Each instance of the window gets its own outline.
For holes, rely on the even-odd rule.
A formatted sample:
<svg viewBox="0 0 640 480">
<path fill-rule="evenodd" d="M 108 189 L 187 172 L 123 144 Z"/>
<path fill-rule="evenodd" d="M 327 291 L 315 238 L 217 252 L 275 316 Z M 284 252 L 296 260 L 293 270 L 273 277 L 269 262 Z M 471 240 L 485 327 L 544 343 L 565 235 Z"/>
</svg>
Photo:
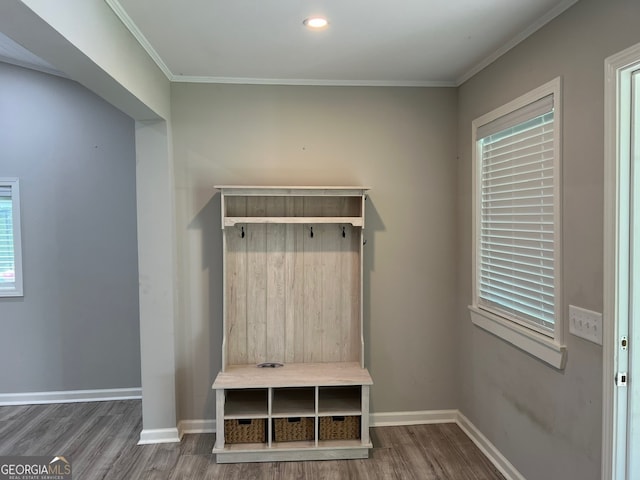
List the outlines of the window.
<svg viewBox="0 0 640 480">
<path fill-rule="evenodd" d="M 17 178 L 0 178 L 0 296 L 23 296 L 21 250 L 20 221 L 19 198 L 19 183 Z"/>
<path fill-rule="evenodd" d="M 562 318 L 560 256 L 560 80 L 556 79 L 539 88 L 473 121 L 474 165 L 474 274 L 473 302 L 470 307 L 472 322 L 558 368 L 564 368 L 566 350 L 562 342 Z"/>
</svg>

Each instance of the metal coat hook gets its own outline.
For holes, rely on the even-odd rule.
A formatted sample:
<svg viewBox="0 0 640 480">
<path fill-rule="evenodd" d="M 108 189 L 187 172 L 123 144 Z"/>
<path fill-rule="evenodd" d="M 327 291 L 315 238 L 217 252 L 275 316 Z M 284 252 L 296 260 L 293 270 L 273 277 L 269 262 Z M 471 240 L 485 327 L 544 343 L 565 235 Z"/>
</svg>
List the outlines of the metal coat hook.
<svg viewBox="0 0 640 480">
<path fill-rule="evenodd" d="M 241 228 L 241 238 L 245 238 L 245 234 L 244 227 L 243 225 Z"/>
<path fill-rule="evenodd" d="M 313 227 L 310 227 L 310 237 L 313 238 L 314 236 Z"/>
<path fill-rule="evenodd" d="M 346 235 L 345 226 L 342 226 L 342 237 L 345 238 L 346 238 Z"/>
</svg>

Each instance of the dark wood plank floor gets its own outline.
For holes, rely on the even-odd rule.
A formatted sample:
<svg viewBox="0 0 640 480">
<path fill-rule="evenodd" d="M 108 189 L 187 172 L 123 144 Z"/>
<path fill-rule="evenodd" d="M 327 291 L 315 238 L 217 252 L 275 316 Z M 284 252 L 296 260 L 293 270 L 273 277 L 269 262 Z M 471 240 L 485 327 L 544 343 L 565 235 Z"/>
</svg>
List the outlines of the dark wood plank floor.
<svg viewBox="0 0 640 480">
<path fill-rule="evenodd" d="M 445 424 L 371 428 L 371 434 L 374 447 L 368 460 L 257 463 L 247 464 L 217 464 L 211 452 L 215 434 L 186 435 L 180 444 L 136 445 L 141 427 L 141 401 L 119 401 L 87 403 L 0 407 L 0 455 L 61 455 L 72 458 L 73 480 L 131 480 L 226 479 L 249 480 L 328 479 L 505 480 L 502 476 L 463 432 L 454 424 Z"/>
</svg>

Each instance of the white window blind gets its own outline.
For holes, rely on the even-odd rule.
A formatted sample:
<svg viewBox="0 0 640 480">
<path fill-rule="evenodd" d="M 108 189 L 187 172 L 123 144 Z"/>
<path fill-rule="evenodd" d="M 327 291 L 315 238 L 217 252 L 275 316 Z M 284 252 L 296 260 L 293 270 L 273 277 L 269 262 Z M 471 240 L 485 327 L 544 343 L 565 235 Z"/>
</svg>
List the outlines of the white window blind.
<svg viewBox="0 0 640 480">
<path fill-rule="evenodd" d="M 22 281 L 20 239 L 20 223 L 19 206 L 18 179 L 0 179 L 0 296 L 22 296 Z"/>
<path fill-rule="evenodd" d="M 549 95 L 478 128 L 477 132 L 480 166 L 480 202 L 477 293 L 479 307 L 512 319 L 552 336 L 554 329 L 555 307 L 555 275 L 554 148 L 554 123 L 553 96 Z"/>
</svg>

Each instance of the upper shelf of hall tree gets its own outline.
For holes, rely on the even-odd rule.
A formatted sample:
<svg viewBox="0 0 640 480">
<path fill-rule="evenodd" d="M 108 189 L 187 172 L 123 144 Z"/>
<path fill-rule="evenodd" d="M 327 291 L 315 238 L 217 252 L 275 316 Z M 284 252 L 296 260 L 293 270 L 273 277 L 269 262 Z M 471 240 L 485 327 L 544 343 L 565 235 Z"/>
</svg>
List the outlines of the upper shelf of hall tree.
<svg viewBox="0 0 640 480">
<path fill-rule="evenodd" d="M 236 225 L 253 223 L 258 224 L 347 224 L 364 228 L 364 203 L 368 188 L 360 186 L 306 186 L 302 187 L 280 186 L 215 186 L 221 193 L 222 228 Z"/>
</svg>

